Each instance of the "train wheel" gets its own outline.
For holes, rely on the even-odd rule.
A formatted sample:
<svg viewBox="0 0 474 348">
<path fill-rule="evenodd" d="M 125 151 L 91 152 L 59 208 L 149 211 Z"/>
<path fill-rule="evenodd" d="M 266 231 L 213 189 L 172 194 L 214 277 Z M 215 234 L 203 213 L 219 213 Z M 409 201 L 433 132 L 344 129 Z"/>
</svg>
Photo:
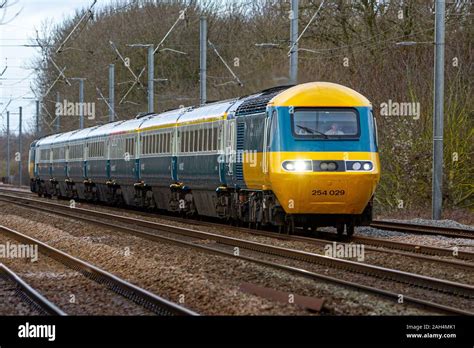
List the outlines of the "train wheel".
<svg viewBox="0 0 474 348">
<path fill-rule="evenodd" d="M 349 237 L 353 236 L 355 228 L 354 224 L 353 223 L 349 223 L 347 224 L 346 225 L 346 233 L 348 237 Z"/>
<path fill-rule="evenodd" d="M 291 217 L 287 219 L 285 227 L 285 233 L 288 234 L 293 234 L 295 229 L 295 225 L 293 217 Z"/>
</svg>

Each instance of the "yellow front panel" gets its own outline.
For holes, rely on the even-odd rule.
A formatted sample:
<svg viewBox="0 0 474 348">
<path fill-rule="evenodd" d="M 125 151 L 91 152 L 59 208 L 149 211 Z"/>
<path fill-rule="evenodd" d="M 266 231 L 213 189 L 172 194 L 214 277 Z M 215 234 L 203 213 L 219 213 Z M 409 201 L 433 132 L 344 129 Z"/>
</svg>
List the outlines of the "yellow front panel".
<svg viewBox="0 0 474 348">
<path fill-rule="evenodd" d="M 263 167 L 262 169 L 263 161 L 263 153 L 259 152 L 260 153 L 243 153 L 243 168 L 244 178 L 247 188 L 252 189 L 258 190 L 262 190 L 266 185 L 269 185 L 268 178 L 263 172 Z"/>
<path fill-rule="evenodd" d="M 273 191 L 286 212 L 292 214 L 361 214 L 373 194 L 380 177 L 380 166 L 378 154 L 367 152 L 315 152 L 301 153 L 293 152 L 273 152 L 268 154 L 268 175 L 264 174 L 262 168 L 263 156 L 260 152 L 257 156 L 257 166 L 251 167 L 249 163 L 244 163 L 244 178 L 248 188 L 260 190 L 264 189 Z M 375 168 L 370 172 L 310 172 L 298 173 L 284 171 L 281 165 L 284 160 L 368 160 L 373 162 Z"/>
</svg>

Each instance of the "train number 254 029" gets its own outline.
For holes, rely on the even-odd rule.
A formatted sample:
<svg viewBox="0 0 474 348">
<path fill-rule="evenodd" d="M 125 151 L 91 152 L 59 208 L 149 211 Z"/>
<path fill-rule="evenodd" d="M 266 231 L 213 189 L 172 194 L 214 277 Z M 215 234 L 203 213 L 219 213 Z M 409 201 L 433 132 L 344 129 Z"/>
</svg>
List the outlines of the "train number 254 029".
<svg viewBox="0 0 474 348">
<path fill-rule="evenodd" d="M 312 190 L 312 196 L 342 196 L 346 194 L 345 190 Z"/>
</svg>

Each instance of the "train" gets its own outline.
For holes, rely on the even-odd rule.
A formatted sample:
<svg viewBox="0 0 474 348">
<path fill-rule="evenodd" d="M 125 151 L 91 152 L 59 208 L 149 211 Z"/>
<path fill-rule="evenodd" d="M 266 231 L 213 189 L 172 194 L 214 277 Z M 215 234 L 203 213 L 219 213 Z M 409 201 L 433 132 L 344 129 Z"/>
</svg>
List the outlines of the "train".
<svg viewBox="0 0 474 348">
<path fill-rule="evenodd" d="M 357 226 L 369 225 L 372 219 L 374 194 L 381 174 L 376 121 L 370 101 L 361 94 L 350 88 L 330 82 L 312 82 L 290 86 L 274 87 L 252 95 L 193 107 L 185 107 L 157 114 L 141 114 L 132 119 L 47 136 L 34 141 L 29 148 L 29 168 L 31 191 L 45 197 L 54 197 L 176 213 L 188 217 L 197 216 L 215 218 L 231 223 L 257 228 L 270 227 L 282 233 L 294 233 L 296 229 L 314 230 L 323 226 L 334 226 L 338 234 L 351 236 Z"/>
</svg>

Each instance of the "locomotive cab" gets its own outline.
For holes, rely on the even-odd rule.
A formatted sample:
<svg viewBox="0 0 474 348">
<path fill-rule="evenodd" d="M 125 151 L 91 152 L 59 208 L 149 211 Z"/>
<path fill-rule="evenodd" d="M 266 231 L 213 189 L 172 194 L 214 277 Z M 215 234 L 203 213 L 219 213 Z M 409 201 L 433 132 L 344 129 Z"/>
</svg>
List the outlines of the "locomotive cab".
<svg viewBox="0 0 474 348">
<path fill-rule="evenodd" d="M 376 127 L 370 102 L 360 94 L 348 88 L 333 83 L 311 83 L 297 86 L 287 90 L 277 96 L 269 103 L 266 135 L 263 159 L 266 163 L 269 187 L 276 197 L 284 213 L 286 223 L 312 227 L 323 226 L 335 226 L 341 234 L 345 225 L 347 233 L 351 235 L 356 225 L 367 225 L 371 222 L 373 194 L 380 177 L 380 164 L 377 150 Z"/>
</svg>

